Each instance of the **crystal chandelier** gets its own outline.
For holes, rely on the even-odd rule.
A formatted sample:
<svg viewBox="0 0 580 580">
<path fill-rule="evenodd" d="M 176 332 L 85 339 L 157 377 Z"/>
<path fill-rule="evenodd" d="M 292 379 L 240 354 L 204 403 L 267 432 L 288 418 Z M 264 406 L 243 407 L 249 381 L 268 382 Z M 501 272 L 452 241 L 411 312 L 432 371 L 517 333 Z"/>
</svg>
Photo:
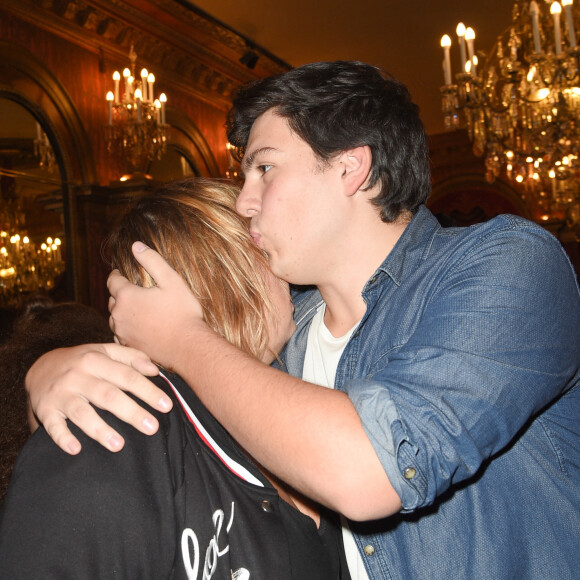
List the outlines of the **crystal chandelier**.
<svg viewBox="0 0 580 580">
<path fill-rule="evenodd" d="M 121 74 L 116 70 L 113 75 L 114 90 L 107 93 L 106 98 L 108 105 L 108 123 L 106 127 L 107 145 L 109 152 L 117 154 L 125 160 L 128 166 L 128 174 L 122 177 L 121 180 L 144 176 L 147 164 L 156 159 L 160 159 L 165 151 L 167 139 L 167 131 L 165 107 L 167 99 L 163 92 L 156 99 L 154 90 L 155 76 L 144 68 L 136 77 L 136 55 L 132 45 L 129 56 L 131 68 L 125 68 L 122 74 L 124 87 L 121 87 Z"/>
<path fill-rule="evenodd" d="M 232 151 L 233 147 L 228 141 L 226 144 L 226 152 L 228 163 L 228 169 L 226 170 L 225 177 L 233 181 L 238 181 L 241 177 L 241 169 L 238 161 L 234 158 Z"/>
<path fill-rule="evenodd" d="M 23 226 L 24 216 L 14 199 L 4 200 L 0 208 L 0 306 L 18 307 L 23 295 L 43 290 L 51 290 L 55 285 L 56 278 L 64 272 L 65 266 L 62 256 L 62 247 L 60 239 L 49 237 L 41 243 L 36 243 L 27 236 Z"/>
<path fill-rule="evenodd" d="M 456 28 L 460 55 L 460 71 L 452 78 L 450 53 L 451 39 L 447 34 L 442 37 L 444 86 L 440 89 L 446 129 L 466 128 L 476 155 L 485 157 L 486 179 L 491 183 L 501 174 L 518 183 L 517 189 L 533 210 L 536 221 L 563 221 L 580 237 L 580 106 L 579 49 L 577 45 L 574 21 L 578 14 L 572 0 L 562 0 L 561 4 L 550 0 L 515 1 L 510 26 L 501 34 L 489 55 L 474 51 L 475 31 L 461 23 Z"/>
<path fill-rule="evenodd" d="M 37 121 L 36 126 L 36 138 L 33 142 L 34 146 L 34 155 L 38 158 L 40 167 L 49 171 L 52 172 L 55 166 L 56 158 L 51 144 L 46 133 L 42 130 L 41 126 Z"/>
</svg>

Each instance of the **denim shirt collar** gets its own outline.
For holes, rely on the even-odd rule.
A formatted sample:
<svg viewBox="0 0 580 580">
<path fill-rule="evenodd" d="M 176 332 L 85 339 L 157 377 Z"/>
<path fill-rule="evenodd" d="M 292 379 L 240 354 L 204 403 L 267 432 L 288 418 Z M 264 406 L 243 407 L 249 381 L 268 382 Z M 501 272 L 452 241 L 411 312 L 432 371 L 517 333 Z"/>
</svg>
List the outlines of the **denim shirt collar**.
<svg viewBox="0 0 580 580">
<path fill-rule="evenodd" d="M 385 275 L 392 279 L 393 283 L 399 286 L 407 275 L 418 267 L 420 261 L 427 257 L 434 238 L 442 229 L 434 215 L 422 204 L 403 232 L 400 238 L 381 264 L 365 285 L 361 294 L 368 304 L 373 303 L 374 288 L 379 287 L 374 283 L 381 280 Z M 284 363 L 285 370 L 294 376 L 301 377 L 310 322 L 317 310 L 323 303 L 322 295 L 315 287 L 309 290 L 294 289 L 293 294 L 295 309 L 294 317 L 297 327 L 296 331 L 281 354 L 281 358 Z"/>
</svg>

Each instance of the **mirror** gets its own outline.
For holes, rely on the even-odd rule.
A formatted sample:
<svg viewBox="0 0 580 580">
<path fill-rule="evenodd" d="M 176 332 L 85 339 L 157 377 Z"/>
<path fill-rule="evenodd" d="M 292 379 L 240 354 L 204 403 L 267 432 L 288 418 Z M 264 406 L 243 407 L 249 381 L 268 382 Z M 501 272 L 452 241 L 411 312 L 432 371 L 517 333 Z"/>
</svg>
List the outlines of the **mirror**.
<svg viewBox="0 0 580 580">
<path fill-rule="evenodd" d="M 58 164 L 58 155 L 43 127 L 23 105 L 5 98 L 0 98 L 0 306 L 17 307 L 29 296 L 39 292 L 55 295 L 64 284 L 65 230 L 61 175 Z"/>
<path fill-rule="evenodd" d="M 160 160 L 154 160 L 149 167 L 148 173 L 154 180 L 162 182 L 168 182 L 173 180 L 177 180 L 198 175 L 191 163 L 178 149 L 168 145 L 167 149 Z"/>
</svg>

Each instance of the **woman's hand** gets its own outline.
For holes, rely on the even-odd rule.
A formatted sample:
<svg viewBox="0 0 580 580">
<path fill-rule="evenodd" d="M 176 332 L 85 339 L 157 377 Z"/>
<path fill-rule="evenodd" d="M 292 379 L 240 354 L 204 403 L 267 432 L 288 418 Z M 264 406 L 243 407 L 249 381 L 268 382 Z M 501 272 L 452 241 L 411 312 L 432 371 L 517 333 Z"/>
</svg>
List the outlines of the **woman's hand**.
<svg viewBox="0 0 580 580">
<path fill-rule="evenodd" d="M 143 433 L 152 434 L 158 430 L 158 421 L 123 391 L 128 391 L 161 412 L 168 412 L 172 406 L 171 400 L 146 377 L 158 375 L 158 369 L 145 354 L 137 350 L 112 343 L 108 344 L 91 344 L 53 350 L 40 357 L 28 371 L 25 383 L 33 413 L 59 447 L 69 454 L 78 454 L 81 449 L 80 443 L 67 427 L 66 418 L 71 421 L 87 434 L 111 451 L 119 451 L 124 445 L 124 439 L 99 417 L 92 405 L 109 411 Z"/>
</svg>

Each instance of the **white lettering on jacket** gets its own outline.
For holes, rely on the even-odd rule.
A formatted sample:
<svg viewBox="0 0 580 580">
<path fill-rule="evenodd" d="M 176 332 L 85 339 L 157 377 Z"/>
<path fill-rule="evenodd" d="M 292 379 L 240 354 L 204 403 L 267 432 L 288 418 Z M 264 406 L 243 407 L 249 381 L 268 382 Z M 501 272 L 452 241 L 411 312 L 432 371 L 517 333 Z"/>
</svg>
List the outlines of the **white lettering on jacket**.
<svg viewBox="0 0 580 580">
<path fill-rule="evenodd" d="M 225 514 L 223 510 L 219 509 L 213 513 L 212 520 L 214 528 L 214 533 L 206 549 L 205 558 L 203 569 L 202 580 L 210 580 L 215 572 L 219 558 L 226 554 L 229 550 L 229 543 L 220 548 L 220 544 L 225 518 Z M 191 528 L 187 528 L 182 531 L 181 545 L 182 557 L 188 580 L 197 580 L 198 576 L 200 559 L 200 551 L 199 542 L 196 533 Z M 231 503 L 231 513 L 225 529 L 225 534 L 229 533 L 233 523 L 234 517 L 234 502 Z"/>
</svg>

